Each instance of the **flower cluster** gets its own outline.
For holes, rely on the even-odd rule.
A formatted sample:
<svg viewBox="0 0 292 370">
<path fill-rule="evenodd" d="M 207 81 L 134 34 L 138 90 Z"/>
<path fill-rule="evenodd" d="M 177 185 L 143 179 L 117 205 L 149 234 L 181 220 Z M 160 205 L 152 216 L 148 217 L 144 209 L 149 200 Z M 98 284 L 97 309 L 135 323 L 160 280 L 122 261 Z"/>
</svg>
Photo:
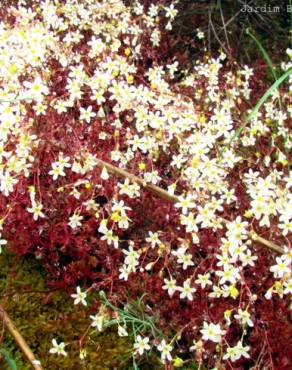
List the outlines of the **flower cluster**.
<svg viewBox="0 0 292 370">
<path fill-rule="evenodd" d="M 7 244 L 17 255 L 34 254 L 47 268 L 50 284 L 60 287 L 78 287 L 72 295 L 75 304 L 87 305 L 87 291 L 80 288 L 81 283 L 107 291 L 113 300 L 120 301 L 146 294 L 147 307 L 158 317 L 164 335 L 157 339 L 153 333 L 138 333 L 133 348 L 134 356 L 141 356 L 155 348 L 160 354 L 162 362 L 171 362 L 177 348 L 200 361 L 207 361 L 210 366 L 221 363 L 229 368 L 234 361 L 243 368 L 253 367 L 258 362 L 267 367 L 283 368 L 291 345 L 292 326 L 282 331 L 289 319 L 292 293 L 291 282 L 291 248 L 289 237 L 292 230 L 291 200 L 287 150 L 291 147 L 288 122 L 292 112 L 289 103 L 289 92 L 285 87 L 266 102 L 249 123 L 243 124 L 243 115 L 264 91 L 257 88 L 258 71 L 255 67 L 232 64 L 221 50 L 214 58 L 204 54 L 190 71 L 177 81 L 174 76 L 181 70 L 180 55 L 163 53 L 180 4 L 157 0 L 144 5 L 137 0 L 127 7 L 122 0 L 76 1 L 33 0 L 28 7 L 21 0 L 16 7 L 9 6 L 0 25 L 0 215 L 1 246 Z M 252 238 L 254 232 L 285 245 L 284 255 L 275 257 Z M 101 331 L 108 313 L 103 311 L 91 316 L 91 326 Z M 54 341 L 51 353 L 66 355 L 65 344 Z M 118 322 L 119 335 L 128 335 L 127 324 Z M 167 193 L 169 197 L 159 198 L 159 189 Z M 146 190 L 149 186 L 157 190 L 154 196 Z M 243 134 L 233 141 L 240 126 Z M 289 61 L 283 64 L 284 71 L 291 65 Z"/>
</svg>

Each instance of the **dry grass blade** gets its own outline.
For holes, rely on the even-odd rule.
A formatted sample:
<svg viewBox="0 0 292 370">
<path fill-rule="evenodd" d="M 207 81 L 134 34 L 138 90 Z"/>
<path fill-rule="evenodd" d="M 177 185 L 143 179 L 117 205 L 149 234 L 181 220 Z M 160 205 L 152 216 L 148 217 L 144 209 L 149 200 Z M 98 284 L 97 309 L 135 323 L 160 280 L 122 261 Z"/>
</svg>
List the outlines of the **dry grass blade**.
<svg viewBox="0 0 292 370">
<path fill-rule="evenodd" d="M 165 190 L 159 187 L 154 185 L 148 184 L 142 179 L 132 174 L 125 170 L 119 168 L 105 161 L 98 159 L 97 165 L 101 168 L 105 167 L 108 172 L 122 178 L 127 178 L 133 182 L 135 182 L 141 186 L 144 189 L 148 191 L 162 199 L 167 200 L 173 203 L 177 203 L 179 201 L 178 197 L 170 194 Z M 248 236 L 255 241 L 276 252 L 283 254 L 284 252 L 284 248 L 270 241 L 265 239 L 258 235 L 254 232 L 249 232 Z M 226 225 L 231 221 L 222 218 L 223 223 Z"/>
<path fill-rule="evenodd" d="M 37 362 L 39 362 L 35 357 L 33 353 L 24 339 L 15 326 L 2 306 L 0 306 L 0 317 L 3 321 L 4 325 L 13 337 L 24 354 L 33 368 L 36 370 L 43 370 L 42 366 Z"/>
</svg>

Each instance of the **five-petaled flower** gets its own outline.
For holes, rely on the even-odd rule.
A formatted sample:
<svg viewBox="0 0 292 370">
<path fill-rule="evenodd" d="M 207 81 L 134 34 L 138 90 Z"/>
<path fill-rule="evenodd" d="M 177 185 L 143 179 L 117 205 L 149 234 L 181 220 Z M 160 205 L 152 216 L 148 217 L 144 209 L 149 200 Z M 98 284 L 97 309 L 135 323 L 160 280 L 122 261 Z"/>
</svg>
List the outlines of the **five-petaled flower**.
<svg viewBox="0 0 292 370">
<path fill-rule="evenodd" d="M 203 325 L 203 329 L 201 329 L 202 337 L 203 340 L 208 341 L 208 340 L 212 341 L 216 343 L 220 343 L 222 340 L 222 335 L 226 334 L 225 333 L 225 331 L 221 329 L 219 324 L 210 323 L 204 322 Z"/>
<path fill-rule="evenodd" d="M 55 354 L 60 355 L 67 356 L 67 352 L 64 349 L 66 345 L 64 342 L 57 343 L 56 339 L 52 339 L 52 343 L 53 347 L 48 351 L 52 354 Z"/>
<path fill-rule="evenodd" d="M 165 361 L 166 360 L 171 361 L 172 359 L 171 350 L 172 352 L 173 347 L 170 343 L 169 345 L 164 338 L 157 347 L 157 348 L 161 353 L 161 359 L 164 363 Z"/>
<path fill-rule="evenodd" d="M 76 292 L 77 293 L 71 294 L 71 296 L 74 300 L 74 305 L 76 305 L 80 303 L 85 306 L 87 306 L 86 297 L 87 297 L 87 293 L 82 291 L 79 285 L 78 287 L 77 285 Z"/>
<path fill-rule="evenodd" d="M 145 337 L 143 338 L 139 335 L 137 335 L 136 342 L 134 344 L 134 348 L 137 353 L 139 353 L 139 355 L 143 355 L 144 351 L 147 351 L 151 349 L 150 345 L 149 344 L 149 337 Z"/>
</svg>

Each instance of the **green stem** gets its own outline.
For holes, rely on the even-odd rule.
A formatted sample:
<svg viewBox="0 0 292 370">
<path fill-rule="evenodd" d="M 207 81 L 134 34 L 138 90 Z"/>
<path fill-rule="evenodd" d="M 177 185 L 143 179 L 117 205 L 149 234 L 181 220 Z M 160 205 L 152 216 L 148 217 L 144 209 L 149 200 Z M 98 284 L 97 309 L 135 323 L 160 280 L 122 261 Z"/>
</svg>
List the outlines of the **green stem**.
<svg viewBox="0 0 292 370">
<path fill-rule="evenodd" d="M 229 141 L 229 145 L 233 143 L 233 141 L 237 139 L 238 138 L 240 134 L 248 123 L 250 121 L 256 116 L 260 108 L 271 95 L 283 82 L 292 72 L 292 68 L 289 68 L 283 75 L 274 82 L 261 98 L 260 98 L 255 106 L 245 119 L 243 125 L 236 130 L 233 136 Z"/>
</svg>

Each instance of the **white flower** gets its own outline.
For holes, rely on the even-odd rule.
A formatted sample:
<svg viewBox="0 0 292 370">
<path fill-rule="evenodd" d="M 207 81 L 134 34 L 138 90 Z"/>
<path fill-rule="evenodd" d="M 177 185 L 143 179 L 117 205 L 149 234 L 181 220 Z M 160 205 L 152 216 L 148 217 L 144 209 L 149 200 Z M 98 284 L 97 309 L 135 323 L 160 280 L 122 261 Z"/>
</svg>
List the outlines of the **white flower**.
<svg viewBox="0 0 292 370">
<path fill-rule="evenodd" d="M 216 286 L 213 286 L 213 292 L 209 293 L 209 297 L 214 298 L 220 298 L 222 296 L 223 292 L 223 291 L 220 287 Z"/>
<path fill-rule="evenodd" d="M 169 195 L 174 195 L 176 189 L 176 185 L 175 183 L 170 185 L 169 184 L 167 191 Z"/>
<path fill-rule="evenodd" d="M 82 303 L 82 305 L 87 306 L 87 304 L 86 300 L 87 294 L 86 292 L 82 292 L 80 286 L 77 286 L 76 290 L 76 294 L 72 294 L 71 297 L 74 298 L 74 305 L 76 305 L 80 303 Z"/>
<path fill-rule="evenodd" d="M 282 221 L 279 225 L 279 228 L 283 230 L 283 235 L 286 236 L 287 234 L 292 232 L 292 221 L 287 219 L 287 218 L 285 219 L 284 217 L 280 217 L 281 222 Z"/>
<path fill-rule="evenodd" d="M 120 276 L 119 274 L 119 279 L 127 281 L 130 273 L 132 272 L 132 269 L 127 265 L 123 265 L 119 268 Z"/>
<path fill-rule="evenodd" d="M 178 61 L 176 61 L 172 64 L 170 64 L 166 66 L 170 75 L 171 78 L 175 78 L 174 77 L 175 72 L 177 72 L 178 66 Z M 180 154 L 178 157 L 182 157 Z M 174 159 L 175 156 L 171 157 Z M 181 168 L 179 167 L 177 166 L 177 168 Z"/>
<path fill-rule="evenodd" d="M 285 275 L 287 274 L 291 274 L 290 261 L 283 256 L 279 257 L 276 257 L 276 260 L 277 264 L 272 266 L 270 269 L 270 271 L 274 273 L 275 278 L 281 278 Z"/>
<path fill-rule="evenodd" d="M 160 244 L 161 243 L 159 239 L 158 234 L 157 232 L 153 233 L 154 232 L 149 231 L 149 235 L 146 239 L 147 242 L 151 243 L 151 248 L 155 248 L 155 246 Z"/>
<path fill-rule="evenodd" d="M 270 299 L 271 299 L 274 292 L 273 287 L 273 286 L 269 288 L 265 294 L 265 298 L 269 300 Z"/>
<path fill-rule="evenodd" d="M 103 315 L 99 315 L 97 314 L 95 315 L 90 315 L 90 319 L 92 320 L 91 326 L 94 327 L 96 327 L 98 331 L 102 331 L 103 327 L 104 316 Z"/>
<path fill-rule="evenodd" d="M 124 205 L 124 201 L 122 200 L 118 202 L 114 200 L 113 201 L 112 210 L 113 212 L 117 212 L 123 215 L 124 213 L 125 215 L 127 210 L 131 210 L 131 208 L 127 206 Z"/>
<path fill-rule="evenodd" d="M 151 348 L 149 344 L 149 337 L 145 337 L 143 338 L 139 335 L 138 335 L 134 344 L 134 348 L 139 355 L 143 355 L 144 351 L 150 350 Z"/>
<path fill-rule="evenodd" d="M 171 296 L 175 293 L 176 289 L 177 291 L 176 280 L 171 278 L 172 279 L 169 279 L 165 278 L 164 281 L 165 285 L 162 286 L 162 289 L 167 290 L 169 295 Z"/>
<path fill-rule="evenodd" d="M 230 265 L 224 265 L 223 270 L 224 271 L 216 271 L 216 275 L 220 277 L 220 284 L 225 284 L 223 283 L 229 282 L 232 284 L 236 284 L 236 283 L 240 278 L 239 269 Z"/>
<path fill-rule="evenodd" d="M 213 210 L 208 207 L 207 206 L 203 207 L 198 206 L 198 213 L 195 220 L 196 223 L 201 223 L 202 228 L 207 227 L 212 227 L 213 225 L 214 220 L 216 217 Z"/>
<path fill-rule="evenodd" d="M 217 254 L 216 256 L 219 261 L 216 265 L 222 267 L 220 266 L 226 267 L 224 266 L 228 267 L 231 263 L 235 262 L 235 260 L 234 258 L 229 256 L 230 255 L 225 252 L 221 253 L 223 254 Z"/>
<path fill-rule="evenodd" d="M 198 40 L 199 39 L 203 39 L 204 37 L 204 33 L 200 30 L 198 28 L 197 33 Z"/>
<path fill-rule="evenodd" d="M 156 17 L 158 14 L 159 9 L 158 5 L 152 4 L 151 5 L 149 8 L 148 12 L 148 16 L 152 18 Z"/>
<path fill-rule="evenodd" d="M 237 197 L 234 195 L 235 191 L 234 189 L 228 190 L 227 188 L 223 190 L 225 191 L 224 192 L 221 197 L 222 197 L 222 198 L 225 202 L 227 204 L 231 204 L 232 202 L 237 200 Z"/>
<path fill-rule="evenodd" d="M 230 296 L 234 299 L 238 298 L 239 292 L 235 285 L 231 284 L 232 285 L 223 285 L 222 288 L 222 294 L 225 298 Z"/>
<path fill-rule="evenodd" d="M 64 342 L 60 342 L 59 345 L 55 339 L 53 339 L 52 342 L 53 347 L 49 350 L 49 353 L 54 354 L 60 355 L 67 356 L 67 354 L 65 350 L 64 349 L 66 345 Z"/>
<path fill-rule="evenodd" d="M 186 254 L 187 248 L 183 246 L 184 247 L 180 247 L 177 251 L 174 251 L 171 253 L 177 257 L 177 263 L 179 263 L 183 264 L 183 269 L 186 270 L 189 266 L 193 266 L 194 264 L 194 262 L 192 260 L 192 255 L 187 253 Z"/>
<path fill-rule="evenodd" d="M 118 325 L 118 334 L 121 338 L 122 337 L 128 336 L 128 332 L 127 332 L 126 328 L 120 325 Z"/>
<path fill-rule="evenodd" d="M 46 95 L 47 95 L 49 91 L 47 87 L 44 84 L 40 77 L 37 77 L 33 82 L 25 81 L 24 81 L 23 85 L 29 90 L 24 94 L 28 97 L 29 97 L 33 98 L 31 99 L 42 100 L 43 94 Z"/>
<path fill-rule="evenodd" d="M 60 166 L 58 162 L 54 162 L 53 164 L 52 162 L 52 170 L 50 171 L 49 172 L 50 175 L 53 176 L 53 180 L 55 180 L 60 176 L 65 176 L 64 168 Z"/>
<path fill-rule="evenodd" d="M 164 339 L 163 339 L 159 345 L 157 347 L 158 349 L 161 353 L 161 358 L 163 362 L 166 360 L 167 360 L 171 361 L 172 359 L 171 352 L 173 348 L 169 343 L 168 345 Z"/>
<path fill-rule="evenodd" d="M 235 220 L 235 221 L 228 223 L 227 227 L 229 231 L 234 231 L 242 233 L 247 233 L 246 228 L 248 225 L 248 223 L 246 222 L 242 222 L 240 216 L 238 216 Z"/>
<path fill-rule="evenodd" d="M 144 9 L 143 5 L 138 2 L 137 2 L 133 4 L 134 8 L 133 7 L 134 12 L 136 15 L 140 15 L 144 13 Z"/>
<path fill-rule="evenodd" d="M 285 281 L 283 285 L 284 285 L 284 289 L 283 293 L 286 294 L 292 294 L 292 278 L 291 278 L 287 281 Z"/>
<path fill-rule="evenodd" d="M 31 213 L 33 213 L 33 218 L 36 222 L 37 221 L 39 217 L 45 217 L 44 213 L 42 212 L 43 206 L 41 203 L 33 202 L 31 208 L 27 208 L 27 211 Z"/>
<path fill-rule="evenodd" d="M 90 123 L 91 118 L 95 117 L 96 115 L 96 113 L 92 112 L 92 106 L 90 106 L 86 108 L 80 108 L 80 120 L 83 120 L 87 122 L 88 123 Z"/>
<path fill-rule="evenodd" d="M 183 287 L 178 287 L 178 289 L 181 293 L 180 294 L 180 298 L 182 299 L 186 298 L 191 301 L 193 300 L 193 293 L 196 292 L 196 289 L 190 286 L 190 280 L 188 279 L 183 283 Z"/>
<path fill-rule="evenodd" d="M 186 232 L 197 232 L 198 230 L 197 222 L 195 220 L 194 213 L 190 212 L 187 216 L 183 215 L 181 215 L 181 224 L 185 226 L 186 226 Z"/>
<path fill-rule="evenodd" d="M 173 4 L 172 4 L 168 7 L 166 7 L 164 8 L 166 13 L 165 14 L 166 17 L 172 19 L 175 17 L 178 12 L 179 11 L 175 9 Z"/>
<path fill-rule="evenodd" d="M 147 183 L 151 183 L 155 185 L 161 180 L 161 178 L 158 174 L 158 171 L 154 170 L 156 171 L 149 172 L 145 172 L 144 174 L 144 178 Z"/>
<path fill-rule="evenodd" d="M 172 156 L 172 161 L 170 165 L 178 168 L 179 170 L 182 166 L 182 164 L 186 161 L 186 157 L 185 159 L 181 154 L 177 155 Z"/>
<path fill-rule="evenodd" d="M 258 259 L 258 257 L 256 256 L 252 256 L 251 252 L 248 248 L 246 251 L 246 253 L 242 253 L 239 257 L 241 262 L 242 262 L 242 266 L 244 267 L 248 265 L 252 266 L 256 266 L 255 265 L 254 261 Z"/>
<path fill-rule="evenodd" d="M 8 171 L 7 170 L 3 176 L 1 173 L 0 178 L 0 191 L 6 196 L 8 196 L 11 191 L 12 193 L 15 184 L 19 181 L 18 180 L 12 177 Z"/>
<path fill-rule="evenodd" d="M 250 320 L 250 315 L 248 311 L 247 310 L 243 311 L 240 307 L 238 310 L 238 315 L 237 313 L 234 317 L 242 323 L 242 325 L 249 325 L 247 326 L 253 327 L 254 325 L 251 319 Z"/>
<path fill-rule="evenodd" d="M 124 183 L 119 183 L 118 185 L 120 188 L 120 193 L 121 195 L 125 194 L 131 198 L 138 197 L 140 194 L 139 189 L 140 191 L 140 189 L 139 185 L 135 183 L 131 184 L 130 185 L 130 181 L 127 177 L 127 179 L 125 179 Z"/>
<path fill-rule="evenodd" d="M 56 109 L 58 114 L 65 113 L 67 111 L 68 105 L 66 101 L 58 100 L 60 101 L 57 101 L 54 105 L 54 109 Z"/>
<path fill-rule="evenodd" d="M 215 324 L 211 323 L 209 324 L 206 322 L 203 323 L 203 328 L 200 332 L 202 333 L 202 339 L 206 341 L 210 340 L 216 343 L 220 343 L 222 340 L 222 335 L 226 334 L 225 333 L 225 331 L 221 329 L 219 324 Z"/>
<path fill-rule="evenodd" d="M 242 343 L 243 342 L 239 341 L 236 346 L 227 348 L 227 352 L 223 357 L 224 360 L 230 359 L 233 362 L 237 361 L 239 358 L 243 356 L 243 357 L 248 358 L 250 357 L 248 353 L 250 347 L 248 346 L 243 347 Z"/>
<path fill-rule="evenodd" d="M 73 228 L 73 229 L 78 227 L 82 225 L 82 223 L 80 222 L 83 218 L 84 217 L 77 214 L 75 214 L 69 218 L 69 223 L 68 223 L 71 228 Z"/>
<path fill-rule="evenodd" d="M 205 273 L 207 274 L 198 274 L 198 277 L 196 281 L 195 282 L 200 285 L 201 285 L 202 289 L 203 289 L 208 285 L 212 285 L 212 281 L 210 279 L 209 281 L 210 275 L 210 273 Z"/>
<path fill-rule="evenodd" d="M 107 170 L 106 167 L 103 167 L 100 177 L 104 180 L 108 180 L 109 179 L 109 175 Z"/>
<path fill-rule="evenodd" d="M 89 46 L 91 46 L 90 57 L 92 57 L 92 58 L 97 56 L 105 49 L 105 45 L 101 39 L 100 38 L 96 38 L 94 35 L 88 43 Z"/>
<path fill-rule="evenodd" d="M 69 164 L 70 158 L 69 156 L 65 157 L 64 157 L 62 152 L 60 153 L 59 154 L 57 165 L 61 168 L 63 169 L 66 168 L 70 168 L 71 166 L 70 162 Z"/>
<path fill-rule="evenodd" d="M 112 230 L 107 230 L 101 238 L 101 240 L 105 240 L 109 246 L 110 245 L 113 244 L 115 248 L 118 248 L 119 244 L 119 237 L 115 235 L 114 235 Z"/>
<path fill-rule="evenodd" d="M 87 352 L 86 349 L 81 349 L 79 355 L 80 360 L 84 360 L 87 356 Z"/>
<path fill-rule="evenodd" d="M 202 350 L 203 344 L 203 343 L 200 339 L 199 341 L 193 340 L 193 345 L 188 349 L 191 351 L 198 351 Z"/>
<path fill-rule="evenodd" d="M 193 208 L 197 205 L 193 202 L 193 197 L 192 197 L 188 194 L 186 197 L 182 196 L 182 195 L 178 197 L 179 203 L 178 201 L 175 205 L 176 208 L 182 208 L 182 212 L 185 216 L 186 215 L 189 208 Z"/>
<path fill-rule="evenodd" d="M 108 230 L 107 225 L 107 221 L 109 220 L 105 219 L 102 219 L 99 226 L 98 231 L 99 232 L 103 234 L 105 234 Z"/>
<path fill-rule="evenodd" d="M 246 80 L 248 80 L 253 74 L 253 69 L 249 67 L 246 65 L 245 65 L 243 70 L 240 71 L 240 74 L 244 76 L 245 76 Z"/>
<path fill-rule="evenodd" d="M 138 261 L 140 256 L 138 251 L 137 253 L 137 251 L 133 249 L 133 245 L 130 245 L 129 248 L 129 250 L 124 249 L 123 252 L 126 256 L 124 261 L 127 266 L 128 264 L 131 268 L 132 271 L 134 269 L 132 268 L 136 266 L 140 263 Z"/>
</svg>

